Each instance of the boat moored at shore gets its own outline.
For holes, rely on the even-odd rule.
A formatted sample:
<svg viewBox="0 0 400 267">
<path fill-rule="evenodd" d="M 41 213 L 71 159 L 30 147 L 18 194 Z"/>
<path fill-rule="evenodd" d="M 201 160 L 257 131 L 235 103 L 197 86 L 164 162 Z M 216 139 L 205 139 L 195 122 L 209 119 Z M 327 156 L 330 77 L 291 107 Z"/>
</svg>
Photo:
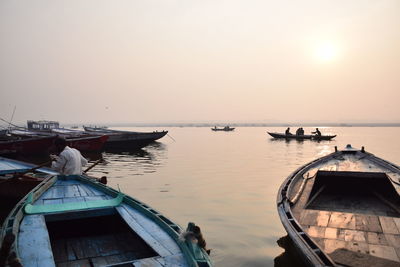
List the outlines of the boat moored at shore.
<svg viewBox="0 0 400 267">
<path fill-rule="evenodd" d="M 351 266 L 400 266 L 400 167 L 366 152 L 363 147 L 360 151 L 348 145 L 344 150 L 335 152 L 302 166 L 289 176 L 280 187 L 277 199 L 277 207 L 280 218 L 300 257 L 307 266 L 334 266 L 338 265 Z"/>
<path fill-rule="evenodd" d="M 109 136 L 109 138 L 105 145 L 105 150 L 122 149 L 127 149 L 125 150 L 134 149 L 138 149 L 144 147 L 153 142 L 165 136 L 169 131 L 165 131 L 157 132 L 159 131 L 147 132 L 138 132 L 115 130 L 103 128 L 91 127 L 84 126 L 85 131 L 89 133 L 105 135 Z"/>
<path fill-rule="evenodd" d="M 212 265 L 205 248 L 201 247 L 199 227 L 190 222 L 188 231 L 184 233 L 180 227 L 154 209 L 139 201 L 122 193 L 84 176 L 59 176 L 51 176 L 36 187 L 16 205 L 4 222 L 1 234 L 2 247 L 9 251 L 2 251 L 0 262 L 6 266 L 10 266 L 17 261 L 24 266 L 154 266 L 173 266 L 208 267 Z"/>
</svg>

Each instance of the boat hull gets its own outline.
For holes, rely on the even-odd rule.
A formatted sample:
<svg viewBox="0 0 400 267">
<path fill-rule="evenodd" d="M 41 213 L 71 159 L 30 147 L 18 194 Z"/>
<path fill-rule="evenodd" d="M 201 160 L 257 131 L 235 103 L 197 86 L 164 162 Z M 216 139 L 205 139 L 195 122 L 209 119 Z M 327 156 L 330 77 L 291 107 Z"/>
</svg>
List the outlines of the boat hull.
<svg viewBox="0 0 400 267">
<path fill-rule="evenodd" d="M 66 138 L 68 146 L 75 148 L 83 152 L 99 152 L 103 150 L 106 143 L 109 137 L 107 135 L 103 135 L 103 136 L 80 137 L 76 138 Z"/>
<path fill-rule="evenodd" d="M 281 133 L 277 133 L 267 132 L 269 135 L 275 138 L 280 139 L 287 139 L 306 140 L 330 140 L 337 136 L 335 135 L 325 135 L 320 136 L 314 135 L 288 135 Z"/>
<path fill-rule="evenodd" d="M 53 145 L 54 139 L 57 137 L 53 136 L 46 137 L 33 137 L 25 139 L 5 141 L 0 141 L 0 154 L 4 154 L 13 153 L 23 155 L 44 155 L 48 154 L 50 150 Z"/>
<path fill-rule="evenodd" d="M 108 135 L 109 137 L 104 147 L 105 150 L 129 150 L 138 149 L 142 148 L 155 141 L 165 136 L 169 131 L 153 132 L 137 132 L 121 131 L 105 129 L 98 128 L 84 127 L 85 131 L 95 134 L 101 134 Z"/>
<path fill-rule="evenodd" d="M 211 130 L 216 131 L 232 131 L 236 128 L 226 128 L 228 129 L 222 128 L 211 128 Z"/>
</svg>

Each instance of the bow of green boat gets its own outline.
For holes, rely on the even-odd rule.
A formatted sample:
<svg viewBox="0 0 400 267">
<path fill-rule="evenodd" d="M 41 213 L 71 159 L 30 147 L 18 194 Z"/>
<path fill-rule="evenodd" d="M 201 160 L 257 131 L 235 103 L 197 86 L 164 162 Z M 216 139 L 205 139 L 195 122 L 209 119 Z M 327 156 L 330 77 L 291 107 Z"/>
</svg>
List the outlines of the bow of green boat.
<svg viewBox="0 0 400 267">
<path fill-rule="evenodd" d="M 360 150 L 347 146 L 344 150 L 335 152 L 324 157 L 315 160 L 299 168 L 286 179 L 279 190 L 277 201 L 278 212 L 282 222 L 298 253 L 307 265 L 332 266 L 338 265 L 353 266 L 399 266 L 400 259 L 400 168 L 394 164 L 379 158 L 367 152 L 363 148 Z"/>
<path fill-rule="evenodd" d="M 23 266 L 155 266 L 213 266 L 206 251 L 197 238 L 200 233 L 192 233 L 194 224 L 190 223 L 190 228 L 185 232 L 177 225 L 154 209 L 135 199 L 102 184 L 82 176 L 55 176 L 49 178 L 32 190 L 28 196 L 21 200 L 10 214 L 4 223 L 1 236 L 2 244 L 2 254 L 8 254 L 6 258 L 0 258 L 0 262 L 11 265 L 13 261 L 20 261 Z"/>
</svg>

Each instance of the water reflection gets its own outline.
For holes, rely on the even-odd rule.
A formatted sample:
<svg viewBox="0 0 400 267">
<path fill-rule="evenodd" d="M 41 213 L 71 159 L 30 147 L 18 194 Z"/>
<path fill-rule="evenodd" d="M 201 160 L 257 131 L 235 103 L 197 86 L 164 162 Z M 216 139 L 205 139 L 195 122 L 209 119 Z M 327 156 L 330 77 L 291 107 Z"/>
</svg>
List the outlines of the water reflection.
<svg viewBox="0 0 400 267">
<path fill-rule="evenodd" d="M 108 175 L 108 178 L 119 178 L 128 177 L 134 175 L 142 175 L 156 172 L 157 168 L 163 165 L 167 158 L 166 153 L 167 149 L 167 145 L 157 142 L 155 142 L 142 149 L 130 150 L 115 150 L 104 152 L 99 155 L 88 155 L 91 163 L 101 158 L 105 161 L 100 163 L 91 171 L 91 175 L 98 176 Z"/>
<path fill-rule="evenodd" d="M 274 266 L 279 267 L 284 267 L 295 266 L 300 267 L 307 266 L 301 261 L 300 261 L 298 256 L 295 252 L 294 246 L 292 241 L 291 240 L 288 236 L 285 236 L 280 238 L 277 242 L 278 246 L 284 249 L 285 249 L 285 251 L 274 259 Z"/>
</svg>

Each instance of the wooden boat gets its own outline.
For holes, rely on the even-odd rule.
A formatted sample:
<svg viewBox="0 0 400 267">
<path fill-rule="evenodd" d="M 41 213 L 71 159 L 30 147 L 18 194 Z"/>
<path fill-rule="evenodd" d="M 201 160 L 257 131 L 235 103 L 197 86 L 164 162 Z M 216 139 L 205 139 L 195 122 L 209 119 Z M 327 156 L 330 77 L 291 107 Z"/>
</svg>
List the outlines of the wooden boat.
<svg viewBox="0 0 400 267">
<path fill-rule="evenodd" d="M 48 178 L 34 189 L 16 205 L 4 222 L 1 237 L 4 250 L 3 254 L 9 255 L 6 263 L 0 257 L 0 264 L 11 265 L 12 261 L 19 261 L 24 266 L 165 266 L 179 266 L 202 267 L 213 266 L 206 251 L 200 247 L 196 240 L 202 240 L 197 228 L 193 223 L 189 223 L 189 231 L 183 234 L 181 228 L 170 220 L 145 204 L 135 199 L 102 184 L 88 179 L 83 176 L 54 176 Z"/>
<path fill-rule="evenodd" d="M 45 136 L 43 137 L 32 137 L 24 139 L 20 139 L 10 138 L 10 140 L 0 141 L 0 154 L 9 154 L 32 155 L 43 155 L 47 154 L 53 145 L 54 140 L 57 136 Z"/>
<path fill-rule="evenodd" d="M 83 152 L 98 152 L 103 150 L 105 144 L 108 139 L 108 135 L 99 135 L 89 134 L 82 131 L 76 131 L 67 129 L 59 128 L 54 128 L 47 132 L 45 131 L 36 131 L 21 129 L 16 129 L 10 130 L 10 134 L 17 137 L 24 138 L 40 137 L 47 136 L 51 136 L 55 137 L 59 136 L 65 138 L 67 142 L 68 146 L 75 148 Z"/>
<path fill-rule="evenodd" d="M 80 130 L 63 128 L 58 128 L 54 129 L 51 129 L 51 132 L 58 135 L 66 138 L 77 137 L 84 137 L 93 136 L 97 136 L 99 135 L 94 135 L 84 131 Z"/>
<path fill-rule="evenodd" d="M 32 164 L 27 163 L 6 158 L 0 156 L 0 199 L 20 199 L 23 197 L 46 178 L 50 176 L 58 174 L 57 172 L 49 168 L 43 167 L 37 168 L 37 166 Z"/>
<path fill-rule="evenodd" d="M 27 128 L 28 130 L 37 131 L 49 131 L 52 129 L 56 129 L 61 127 L 59 127 L 59 123 L 58 121 L 54 121 L 40 120 L 41 121 L 28 120 L 27 123 Z"/>
<path fill-rule="evenodd" d="M 300 257 L 307 266 L 400 266 L 400 168 L 393 164 L 368 153 L 364 149 L 358 150 L 348 145 L 344 150 L 335 152 L 300 167 L 285 180 L 279 190 L 277 201 L 277 207 L 280 218 Z"/>
<path fill-rule="evenodd" d="M 67 144 L 69 146 L 77 149 L 83 152 L 99 152 L 103 150 L 106 143 L 109 137 L 110 136 L 104 135 L 100 135 L 102 136 L 94 136 L 66 138 Z"/>
<path fill-rule="evenodd" d="M 216 127 L 211 128 L 211 130 L 216 131 L 232 131 L 236 128 L 227 126 L 220 128 L 219 128 L 215 126 Z"/>
<path fill-rule="evenodd" d="M 277 133 L 267 132 L 269 135 L 275 138 L 282 139 L 292 139 L 303 140 L 307 139 L 316 140 L 330 140 L 337 136 L 335 135 L 320 135 L 322 136 L 314 135 L 287 135 L 283 133 Z"/>
<path fill-rule="evenodd" d="M 105 145 L 105 150 L 120 149 L 136 149 L 144 147 L 153 142 L 165 136 L 169 131 L 165 131 L 157 132 L 159 131 L 149 132 L 138 132 L 126 131 L 114 130 L 102 128 L 88 127 L 84 126 L 85 131 L 94 134 L 99 134 L 108 135 L 109 138 Z"/>
</svg>

